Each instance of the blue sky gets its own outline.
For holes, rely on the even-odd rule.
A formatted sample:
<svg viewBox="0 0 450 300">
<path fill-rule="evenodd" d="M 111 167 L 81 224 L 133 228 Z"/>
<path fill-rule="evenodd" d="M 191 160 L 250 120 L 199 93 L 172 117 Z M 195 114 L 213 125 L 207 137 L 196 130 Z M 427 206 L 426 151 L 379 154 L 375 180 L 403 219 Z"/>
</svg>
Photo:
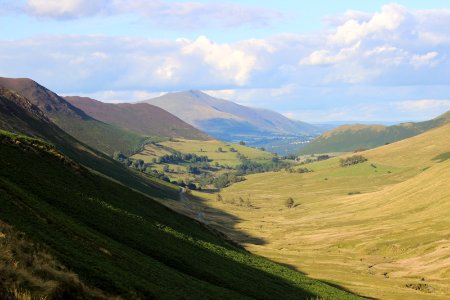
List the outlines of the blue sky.
<svg viewBox="0 0 450 300">
<path fill-rule="evenodd" d="M 383 121 L 424 120 L 450 109 L 450 4 L 446 1 L 254 1 L 218 2 L 214 1 L 116 0 L 32 0 L 22 1 L 0 0 L 0 76 L 13 77 L 30 77 L 62 95 L 71 94 L 86 95 L 110 102 L 142 100 L 165 92 L 192 89 L 201 89 L 213 95 L 247 105 L 274 109 L 292 118 L 313 122 L 340 120 L 375 120 Z"/>
</svg>

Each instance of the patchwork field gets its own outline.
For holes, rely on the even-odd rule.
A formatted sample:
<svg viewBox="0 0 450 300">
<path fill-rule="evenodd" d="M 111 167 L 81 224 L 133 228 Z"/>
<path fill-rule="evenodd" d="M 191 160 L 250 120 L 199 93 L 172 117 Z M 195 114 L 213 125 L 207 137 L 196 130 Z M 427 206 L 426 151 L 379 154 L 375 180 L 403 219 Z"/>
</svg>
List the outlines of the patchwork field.
<svg viewBox="0 0 450 300">
<path fill-rule="evenodd" d="M 450 185 L 450 124 L 442 127 L 412 138 L 361 153 L 369 161 L 349 167 L 341 167 L 337 158 L 306 165 L 312 172 L 303 174 L 283 172 L 258 174 L 246 176 L 247 180 L 222 190 L 219 195 L 195 192 L 191 198 L 191 209 L 187 209 L 181 202 L 174 207 L 190 215 L 202 213 L 204 220 L 253 252 L 293 267 L 310 275 L 344 287 L 361 295 L 384 299 L 450 299 Z M 291 197 L 295 201 L 292 208 L 287 207 L 286 200 Z"/>
<path fill-rule="evenodd" d="M 214 140 L 203 141 L 195 140 L 176 139 L 176 140 L 162 142 L 161 145 L 171 148 L 183 153 L 191 153 L 199 155 L 207 155 L 214 163 L 217 162 L 221 165 L 228 165 L 231 167 L 238 165 L 240 161 L 237 155 L 238 153 L 245 156 L 250 159 L 257 161 L 262 161 L 269 160 L 273 157 L 273 153 L 262 151 L 245 146 Z M 233 147 L 237 152 L 231 152 Z M 218 151 L 219 148 L 223 148 L 221 152 Z"/>
</svg>

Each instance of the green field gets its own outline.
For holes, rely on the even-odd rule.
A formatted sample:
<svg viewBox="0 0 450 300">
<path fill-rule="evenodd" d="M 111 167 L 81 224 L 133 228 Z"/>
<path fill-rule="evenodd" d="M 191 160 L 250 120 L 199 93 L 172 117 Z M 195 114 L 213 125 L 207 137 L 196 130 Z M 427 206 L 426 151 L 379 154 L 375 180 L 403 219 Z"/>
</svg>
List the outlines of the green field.
<svg viewBox="0 0 450 300">
<path fill-rule="evenodd" d="M 183 153 L 188 153 L 195 154 L 199 156 L 208 156 L 214 165 L 215 161 L 221 165 L 233 167 L 241 163 L 238 157 L 238 153 L 258 162 L 262 162 L 269 161 L 274 156 L 271 152 L 266 152 L 245 146 L 224 142 L 217 140 L 208 140 L 204 141 L 200 140 L 172 139 L 171 140 L 160 142 L 156 144 L 149 144 L 145 146 L 143 151 L 132 156 L 135 159 L 141 159 L 147 162 L 152 162 L 153 157 L 154 159 L 166 154 L 170 154 L 170 149 Z M 232 152 L 230 148 L 234 148 L 238 152 Z M 222 147 L 222 152 L 217 151 Z"/>
<path fill-rule="evenodd" d="M 361 295 L 384 299 L 450 299 L 450 242 L 448 238 L 450 234 L 450 191 L 448 184 L 450 177 L 450 160 L 446 160 L 450 146 L 450 124 L 421 135 L 369 151 L 358 153 L 368 158 L 367 162 L 348 167 L 341 167 L 337 158 L 306 165 L 315 172 L 301 174 L 284 172 L 255 174 L 246 176 L 247 180 L 220 191 L 222 201 L 217 201 L 217 194 L 197 193 L 192 200 L 204 214 L 206 222 L 224 232 L 252 252 L 292 266 L 313 276 L 345 287 Z M 237 205 L 239 198 L 249 199 L 251 206 Z M 294 208 L 287 208 L 285 203 L 290 196 L 295 202 Z M 256 237 L 265 243 L 254 242 Z"/>
</svg>

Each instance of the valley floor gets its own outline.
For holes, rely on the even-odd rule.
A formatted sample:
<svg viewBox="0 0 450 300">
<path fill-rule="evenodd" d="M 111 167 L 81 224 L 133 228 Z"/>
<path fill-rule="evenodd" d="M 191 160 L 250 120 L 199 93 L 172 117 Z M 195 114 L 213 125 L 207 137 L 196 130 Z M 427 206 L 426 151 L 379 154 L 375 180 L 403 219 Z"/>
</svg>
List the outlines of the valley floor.
<svg viewBox="0 0 450 300">
<path fill-rule="evenodd" d="M 423 135 L 362 153 L 369 161 L 346 168 L 340 167 L 338 158 L 307 165 L 315 172 L 302 174 L 283 172 L 255 174 L 247 177 L 246 181 L 235 184 L 217 194 L 193 193 L 188 207 L 183 203 L 170 204 L 175 209 L 195 217 L 201 214 L 204 222 L 223 232 L 250 251 L 304 272 L 311 276 L 345 288 L 360 295 L 381 299 L 450 299 L 450 189 L 448 185 L 450 177 L 450 140 L 443 138 L 450 130 L 448 125 Z M 288 208 L 285 203 L 290 196 L 295 203 L 293 208 Z"/>
</svg>

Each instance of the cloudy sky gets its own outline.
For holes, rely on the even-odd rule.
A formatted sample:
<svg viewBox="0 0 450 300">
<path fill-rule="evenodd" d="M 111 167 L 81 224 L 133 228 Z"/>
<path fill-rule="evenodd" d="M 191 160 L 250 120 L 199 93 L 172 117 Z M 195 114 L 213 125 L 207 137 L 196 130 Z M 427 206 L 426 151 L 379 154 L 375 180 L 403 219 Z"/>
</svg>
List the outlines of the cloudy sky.
<svg viewBox="0 0 450 300">
<path fill-rule="evenodd" d="M 428 119 L 450 109 L 450 2 L 446 0 L 411 0 L 392 3 L 377 0 L 329 1 L 224 1 L 112 0 L 0 0 L 0 77 L 29 77 L 62 95 L 87 95 L 106 102 L 143 100 L 169 91 L 200 89 L 216 96 L 246 105 L 273 109 L 293 118 L 311 122 L 345 120 L 395 121 Z"/>
</svg>

